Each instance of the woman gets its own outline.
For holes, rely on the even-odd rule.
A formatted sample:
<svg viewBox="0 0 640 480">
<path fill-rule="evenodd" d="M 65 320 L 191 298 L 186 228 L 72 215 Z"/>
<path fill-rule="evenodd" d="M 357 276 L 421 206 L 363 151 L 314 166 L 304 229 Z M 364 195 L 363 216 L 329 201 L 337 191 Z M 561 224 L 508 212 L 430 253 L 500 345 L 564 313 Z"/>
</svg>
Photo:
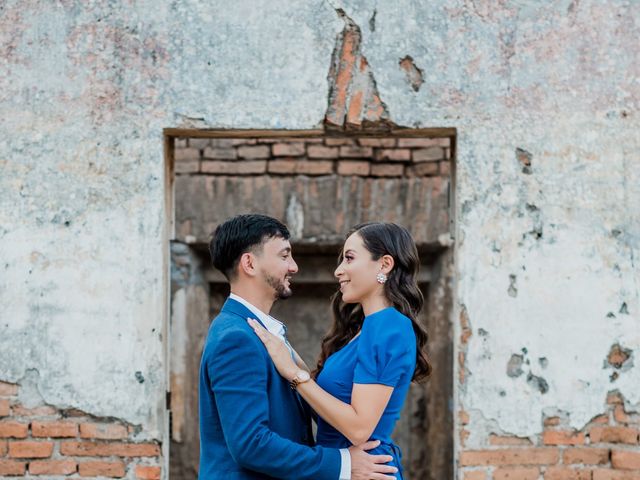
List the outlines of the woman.
<svg viewBox="0 0 640 480">
<path fill-rule="evenodd" d="M 322 350 L 313 381 L 308 374 L 308 369 L 297 355 L 293 356 L 285 344 L 254 321 L 249 322 L 265 345 L 280 374 L 292 384 L 318 415 L 317 443 L 323 446 L 341 448 L 361 444 L 368 440 L 379 440 L 381 445 L 369 453 L 392 455 L 394 459 L 391 464 L 398 468 L 398 478 L 402 478 L 401 453 L 390 437 L 400 413 L 412 380 L 419 381 L 429 376 L 431 367 L 425 352 L 427 335 L 417 321 L 417 316 L 423 305 L 423 298 L 416 281 L 419 261 L 416 247 L 407 229 L 391 223 L 369 223 L 355 226 L 344 244 L 335 273 L 341 288 L 333 297 L 334 324 L 322 343 Z"/>
</svg>

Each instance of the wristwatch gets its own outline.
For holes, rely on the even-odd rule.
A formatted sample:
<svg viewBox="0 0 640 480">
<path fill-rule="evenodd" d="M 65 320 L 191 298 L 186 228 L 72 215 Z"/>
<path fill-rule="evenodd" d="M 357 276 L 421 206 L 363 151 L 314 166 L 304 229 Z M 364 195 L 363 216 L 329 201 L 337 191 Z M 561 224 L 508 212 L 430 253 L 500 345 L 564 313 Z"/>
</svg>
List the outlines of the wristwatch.
<svg viewBox="0 0 640 480">
<path fill-rule="evenodd" d="M 293 390 L 296 390 L 299 384 L 304 383 L 310 380 L 311 378 L 309 373 L 305 370 L 299 370 L 293 378 L 290 383 L 290 385 Z"/>
</svg>

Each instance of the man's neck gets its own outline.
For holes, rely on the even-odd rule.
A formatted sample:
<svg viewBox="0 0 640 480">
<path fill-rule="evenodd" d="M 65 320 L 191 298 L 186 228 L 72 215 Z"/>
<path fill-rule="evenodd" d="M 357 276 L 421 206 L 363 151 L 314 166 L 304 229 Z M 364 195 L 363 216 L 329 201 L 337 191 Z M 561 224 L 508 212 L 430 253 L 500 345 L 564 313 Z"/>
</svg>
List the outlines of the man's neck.
<svg viewBox="0 0 640 480">
<path fill-rule="evenodd" d="M 260 292 L 256 292 L 256 288 L 251 288 L 243 285 L 233 284 L 232 283 L 230 292 L 242 298 L 253 305 L 261 311 L 268 315 L 273 305 L 274 301 L 272 298 L 266 298 Z"/>
</svg>

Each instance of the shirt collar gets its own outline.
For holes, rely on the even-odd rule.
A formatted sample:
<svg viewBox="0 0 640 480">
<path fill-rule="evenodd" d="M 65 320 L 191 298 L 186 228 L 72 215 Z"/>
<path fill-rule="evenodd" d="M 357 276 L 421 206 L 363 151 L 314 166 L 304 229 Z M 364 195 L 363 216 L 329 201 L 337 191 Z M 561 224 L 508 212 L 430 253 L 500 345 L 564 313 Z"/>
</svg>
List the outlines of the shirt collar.
<svg viewBox="0 0 640 480">
<path fill-rule="evenodd" d="M 254 314 L 265 326 L 269 332 L 283 339 L 284 337 L 285 328 L 284 324 L 271 316 L 263 312 L 255 306 L 243 298 L 231 292 L 228 297 L 242 304 Z"/>
</svg>

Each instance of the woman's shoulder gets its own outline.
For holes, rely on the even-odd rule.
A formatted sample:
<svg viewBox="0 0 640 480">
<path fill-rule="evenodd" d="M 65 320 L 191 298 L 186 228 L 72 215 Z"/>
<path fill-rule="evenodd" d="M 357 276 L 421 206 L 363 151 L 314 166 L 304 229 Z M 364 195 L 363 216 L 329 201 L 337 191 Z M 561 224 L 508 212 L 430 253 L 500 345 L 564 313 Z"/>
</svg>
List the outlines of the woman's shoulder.
<svg viewBox="0 0 640 480">
<path fill-rule="evenodd" d="M 389 307 L 365 317 L 363 327 L 363 331 L 366 329 L 381 334 L 386 333 L 390 335 L 402 335 L 413 334 L 413 328 L 411 319 L 402 313 L 394 307 Z"/>
</svg>

